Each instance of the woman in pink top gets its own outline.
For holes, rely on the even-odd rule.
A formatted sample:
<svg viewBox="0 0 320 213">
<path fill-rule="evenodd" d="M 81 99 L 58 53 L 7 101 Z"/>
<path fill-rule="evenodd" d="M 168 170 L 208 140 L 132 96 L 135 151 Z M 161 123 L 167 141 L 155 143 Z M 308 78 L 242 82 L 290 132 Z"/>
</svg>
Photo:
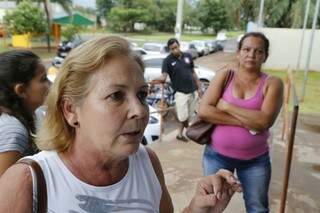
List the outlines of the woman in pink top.
<svg viewBox="0 0 320 213">
<path fill-rule="evenodd" d="M 269 76 L 261 71 L 261 67 L 268 57 L 269 45 L 268 39 L 261 33 L 255 32 L 251 32 L 243 36 L 239 43 L 237 54 L 239 65 L 237 69 L 232 71 L 231 79 L 225 87 L 222 97 L 220 96 L 228 72 L 219 72 L 212 81 L 206 93 L 203 97 L 200 104 L 198 115 L 204 120 L 216 124 L 216 126 L 211 136 L 211 144 L 207 145 L 204 152 L 203 161 L 204 175 L 213 174 L 221 168 L 227 169 L 233 172 L 236 170 L 238 176 L 243 187 L 244 197 L 247 212 L 269 212 L 268 201 L 268 191 L 271 174 L 271 166 L 269 157 L 267 140 L 269 135 L 268 129 L 272 126 L 280 110 L 282 103 L 282 96 L 283 86 L 282 81 L 278 78 L 273 76 Z"/>
</svg>

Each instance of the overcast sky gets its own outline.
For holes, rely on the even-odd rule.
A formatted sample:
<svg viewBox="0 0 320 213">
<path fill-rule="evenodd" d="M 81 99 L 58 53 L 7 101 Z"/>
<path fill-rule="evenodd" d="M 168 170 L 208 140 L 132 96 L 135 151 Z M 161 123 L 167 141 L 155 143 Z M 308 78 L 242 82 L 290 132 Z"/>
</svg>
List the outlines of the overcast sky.
<svg viewBox="0 0 320 213">
<path fill-rule="evenodd" d="M 95 0 L 73 0 L 74 3 L 78 5 L 85 6 L 83 7 L 88 7 L 95 8 Z"/>
</svg>

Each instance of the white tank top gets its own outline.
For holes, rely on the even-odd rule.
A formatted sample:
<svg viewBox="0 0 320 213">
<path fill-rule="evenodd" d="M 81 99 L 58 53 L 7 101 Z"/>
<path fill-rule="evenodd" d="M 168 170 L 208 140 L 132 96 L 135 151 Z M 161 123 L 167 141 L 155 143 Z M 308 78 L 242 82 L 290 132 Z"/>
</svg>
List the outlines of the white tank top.
<svg viewBox="0 0 320 213">
<path fill-rule="evenodd" d="M 48 200 L 48 213 L 86 213 L 123 212 L 137 213 L 150 212 L 159 212 L 160 203 L 162 192 L 159 181 L 154 171 L 149 155 L 144 147 L 140 146 L 137 152 L 129 157 L 129 167 L 127 173 L 122 180 L 112 185 L 106 186 L 96 186 L 90 185 L 80 180 L 71 173 L 55 151 L 43 151 L 31 157 L 28 157 L 38 162 L 42 168 L 46 181 Z"/>
</svg>

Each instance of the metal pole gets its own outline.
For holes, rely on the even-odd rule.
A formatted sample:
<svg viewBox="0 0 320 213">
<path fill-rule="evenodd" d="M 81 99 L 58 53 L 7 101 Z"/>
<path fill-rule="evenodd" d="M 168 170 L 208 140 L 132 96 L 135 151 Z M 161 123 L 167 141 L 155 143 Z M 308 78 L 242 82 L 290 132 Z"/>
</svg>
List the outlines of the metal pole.
<svg viewBox="0 0 320 213">
<path fill-rule="evenodd" d="M 315 31 L 316 26 L 319 12 L 320 0 L 317 0 L 315 8 L 315 13 L 313 19 L 312 29 L 309 46 L 308 51 L 307 61 L 306 64 L 304 72 L 304 80 L 303 84 L 301 97 L 300 101 L 302 102 L 304 99 L 306 86 L 308 78 L 308 74 L 310 63 L 311 56 L 313 45 L 313 43 Z"/>
<path fill-rule="evenodd" d="M 310 0 L 308 0 L 307 3 L 305 10 L 304 22 L 303 25 L 302 34 L 301 38 L 299 51 L 298 58 L 297 62 L 296 71 L 298 71 L 300 67 L 301 56 L 304 40 L 305 28 L 306 30 L 307 23 L 309 12 L 310 4 Z"/>
<path fill-rule="evenodd" d="M 264 4 L 264 0 L 260 0 L 260 4 L 259 15 L 258 23 L 258 27 L 261 27 L 259 28 L 263 27 L 263 16 Z"/>
<path fill-rule="evenodd" d="M 183 16 L 183 6 L 184 0 L 178 0 L 177 5 L 177 10 L 176 21 L 175 32 L 175 36 L 179 41 L 181 37 L 182 28 Z"/>
</svg>

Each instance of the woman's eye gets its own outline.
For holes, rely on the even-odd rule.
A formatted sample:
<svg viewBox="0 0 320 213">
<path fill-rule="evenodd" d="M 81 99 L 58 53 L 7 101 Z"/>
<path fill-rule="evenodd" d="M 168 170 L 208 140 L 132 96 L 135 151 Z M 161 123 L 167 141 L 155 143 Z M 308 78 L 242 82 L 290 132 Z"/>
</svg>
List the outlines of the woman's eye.
<svg viewBox="0 0 320 213">
<path fill-rule="evenodd" d="M 245 52 L 248 52 L 249 50 L 249 48 L 248 48 L 241 49 Z"/>
<path fill-rule="evenodd" d="M 137 96 L 138 96 L 138 97 L 141 102 L 141 103 L 145 104 L 146 102 L 146 100 L 148 93 L 147 91 L 143 91 L 139 92 Z"/>
<path fill-rule="evenodd" d="M 109 98 L 110 98 L 114 101 L 122 101 L 124 98 L 124 93 L 120 91 L 114 93 L 110 95 L 109 94 Z"/>
<path fill-rule="evenodd" d="M 265 52 L 262 50 L 257 50 L 257 53 L 261 55 Z"/>
</svg>

